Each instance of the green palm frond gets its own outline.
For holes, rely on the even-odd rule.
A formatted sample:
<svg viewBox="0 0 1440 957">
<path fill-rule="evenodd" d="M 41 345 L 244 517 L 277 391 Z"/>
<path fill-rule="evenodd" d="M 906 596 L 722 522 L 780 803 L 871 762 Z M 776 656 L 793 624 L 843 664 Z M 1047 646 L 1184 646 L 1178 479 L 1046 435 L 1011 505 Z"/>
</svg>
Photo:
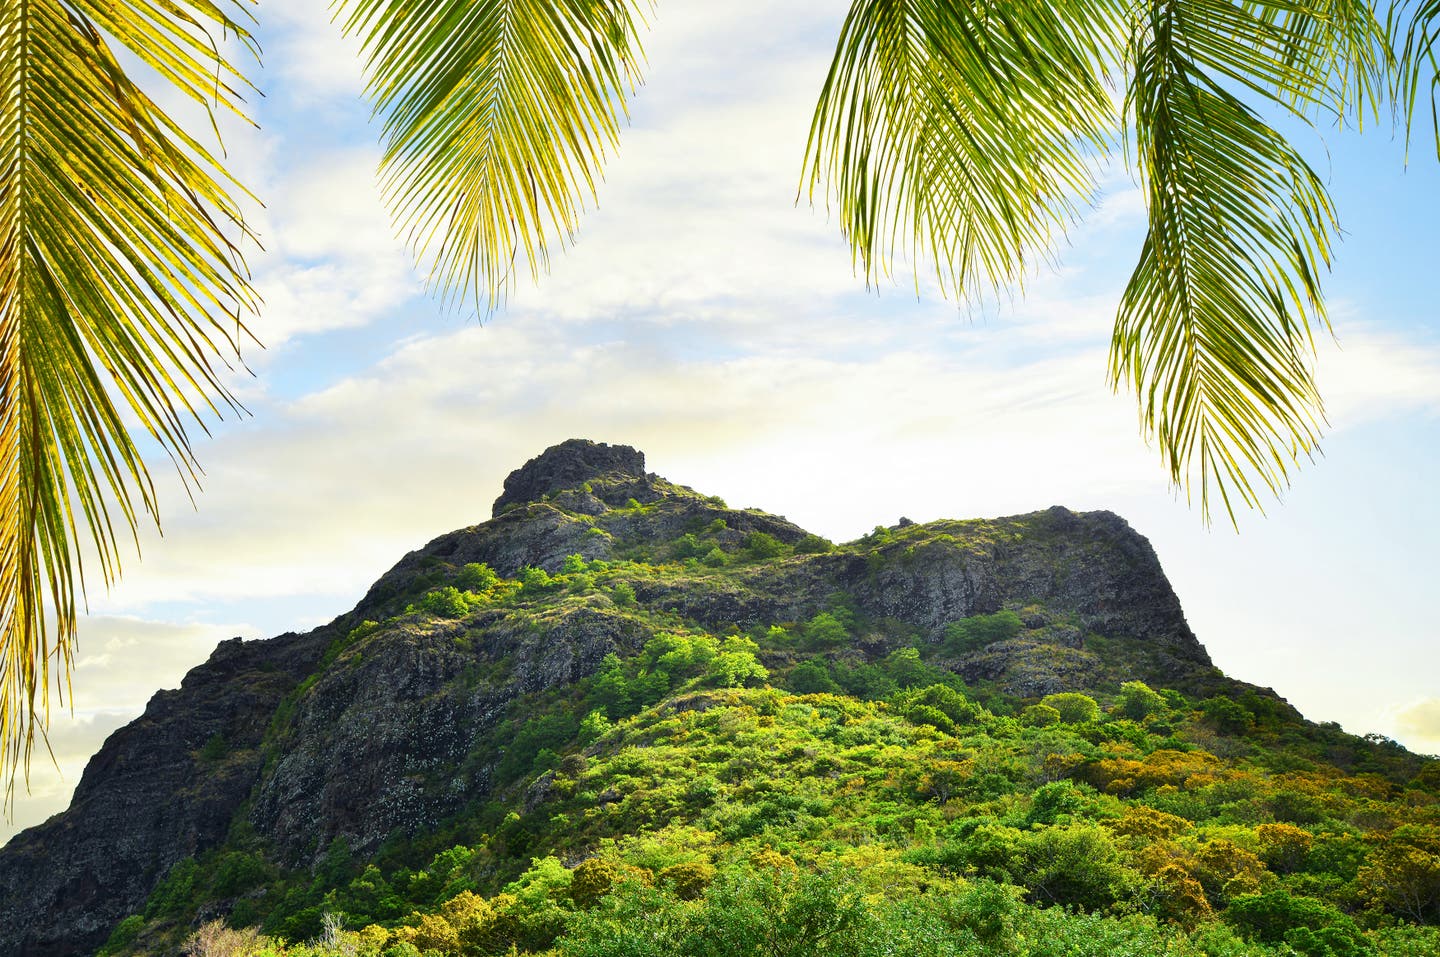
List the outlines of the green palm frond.
<svg viewBox="0 0 1440 957">
<path fill-rule="evenodd" d="M 1090 172 L 1101 155 L 1132 139 L 1149 206 L 1150 232 L 1118 316 L 1111 356 L 1112 383 L 1129 382 L 1139 397 L 1145 430 L 1156 437 L 1173 482 L 1189 487 L 1196 478 L 1206 518 L 1214 490 L 1232 516 L 1231 496 L 1258 506 L 1257 487 L 1280 491 L 1296 459 L 1313 452 L 1322 415 L 1310 368 L 1311 327 L 1325 321 L 1318 276 L 1328 263 L 1335 215 L 1325 189 L 1301 157 L 1239 97 L 1250 95 L 1300 117 L 1362 118 L 1380 112 L 1395 64 L 1386 32 L 1367 0 L 1156 0 L 1138 6 L 1111 0 L 1059 0 L 1047 3 L 927 0 L 854 0 L 813 120 L 805 173 L 812 195 L 822 180 L 838 204 L 841 226 L 867 276 L 886 271 L 896 253 L 930 258 L 946 287 L 965 296 L 1018 282 L 1036 253 L 1044 253 L 1079 210 L 1090 189 Z M 1112 108 L 1106 91 L 1123 84 L 1128 97 L 1124 117 Z"/>
<path fill-rule="evenodd" d="M 362 35 L 370 74 L 369 89 L 385 119 L 382 179 L 387 199 L 412 248 L 437 286 L 495 304 L 514 280 L 514 260 L 522 254 L 533 276 L 546 266 L 551 246 L 572 240 L 585 199 L 594 197 L 606 150 L 615 144 L 626 90 L 635 80 L 640 4 L 625 0 L 347 0 L 345 30 Z"/>
<path fill-rule="evenodd" d="M 1231 91 L 1245 87 L 1301 115 L 1318 106 L 1356 114 L 1375 102 L 1385 78 L 1384 31 L 1362 5 L 1330 4 L 1334 16 L 1317 21 L 1312 12 L 1284 4 L 1239 4 L 1225 0 L 1180 0 L 1156 3 L 1136 27 L 1128 60 L 1134 69 L 1128 98 L 1150 222 L 1139 262 L 1122 299 L 1111 349 L 1112 383 L 1129 383 L 1138 395 L 1145 430 L 1157 438 L 1162 459 L 1175 484 L 1198 489 L 1202 515 L 1209 516 L 1212 493 L 1217 493 L 1233 523 L 1236 501 L 1258 508 L 1261 488 L 1278 495 L 1296 462 L 1315 453 L 1324 411 L 1312 374 L 1313 327 L 1327 324 L 1319 278 L 1329 264 L 1336 217 L 1324 184 L 1294 148 Z"/>
<path fill-rule="evenodd" d="M 1113 108 L 1103 81 L 1103 61 L 1119 35 L 1117 10 L 1107 3 L 955 2 L 948 0 L 857 0 L 847 16 L 813 121 L 805 162 L 811 199 L 822 180 L 837 204 L 841 227 L 868 279 L 889 273 L 895 256 L 930 258 L 944 287 L 965 295 L 1022 280 L 1032 259 L 1046 254 L 1092 192 L 1091 156 L 1105 145 L 1114 126 Z"/>
<path fill-rule="evenodd" d="M 1303 117 L 1323 111 L 1337 121 L 1377 114 L 1387 91 L 1390 57 L 1386 31 L 1369 0 L 1250 0 L 1231 2 L 1161 5 L 1152 10 L 1173 18 L 1187 39 L 1187 53 L 1199 68 L 1219 79 L 1278 102 Z"/>
<path fill-rule="evenodd" d="M 131 430 L 137 427 L 169 453 L 188 482 L 197 470 L 185 429 L 200 414 L 234 405 L 214 363 L 232 350 L 253 297 L 235 241 L 246 234 L 231 182 L 207 151 L 128 78 L 111 46 L 119 43 L 177 90 L 209 108 L 237 109 L 246 82 L 220 51 L 226 38 L 249 42 L 240 20 L 206 0 L 11 0 L 0 7 L 0 218 L 0 773 L 10 785 L 46 727 L 52 685 L 67 694 L 83 571 L 79 548 L 82 528 L 95 545 L 102 577 L 108 584 L 119 571 L 117 533 L 134 537 L 142 510 L 155 514 L 154 491 Z"/>
<path fill-rule="evenodd" d="M 1440 0 L 1423 1 L 1396 4 L 1392 10 L 1389 24 L 1392 44 L 1398 59 L 1396 78 L 1395 98 L 1404 114 L 1408 141 L 1418 112 L 1428 98 L 1431 125 L 1438 157 L 1440 159 Z"/>
</svg>

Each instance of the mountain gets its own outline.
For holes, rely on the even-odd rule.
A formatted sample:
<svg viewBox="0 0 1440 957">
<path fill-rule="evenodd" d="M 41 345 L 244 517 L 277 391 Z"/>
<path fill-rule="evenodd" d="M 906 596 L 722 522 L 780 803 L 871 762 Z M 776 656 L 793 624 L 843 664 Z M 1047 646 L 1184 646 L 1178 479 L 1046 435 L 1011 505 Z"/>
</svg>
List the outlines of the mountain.
<svg viewBox="0 0 1440 957">
<path fill-rule="evenodd" d="M 887 806 L 891 824 L 846 825 L 932 886 L 984 876 L 1033 904 L 1062 903 L 1098 913 L 1170 915 L 1188 928 L 1238 901 L 1276 891 L 1378 924 L 1440 919 L 1440 820 L 1437 766 L 1394 745 L 1307 723 L 1275 693 L 1221 675 L 1191 631 L 1150 544 L 1115 514 L 1055 509 L 1003 519 L 900 523 L 838 547 L 773 514 L 736 508 L 647 472 L 641 452 L 574 439 L 549 449 L 508 476 L 489 521 L 442 536 L 396 563 L 350 612 L 313 631 L 248 642 L 233 638 L 109 739 L 87 767 L 69 809 L 0 848 L 0 954 L 40 957 L 106 952 L 172 952 L 191 929 L 216 916 L 297 941 L 321 933 L 324 914 L 413 928 L 374 939 L 411 947 L 422 911 L 536 884 L 526 866 L 553 859 L 568 888 L 574 865 L 593 859 L 677 889 L 615 847 L 660 832 L 716 843 L 704 868 L 783 845 L 798 860 L 841 851 L 837 794 L 850 787 Z M 973 848 L 979 820 L 1025 834 L 1088 828 L 1120 867 L 1104 892 L 1027 885 L 1021 856 L 1001 867 Z M 1396 833 L 1417 856 L 1421 889 L 1435 860 L 1434 898 L 1394 907 L 1361 876 Z M 1303 830 L 1289 840 L 1348 858 L 1326 871 L 1264 862 L 1263 824 Z M 782 762 L 764 746 L 746 771 L 729 766 L 741 740 L 723 729 L 727 713 L 796 750 Z M 1148 808 L 1176 855 L 1159 864 L 1125 843 L 1133 806 Z M 889 757 L 860 760 L 843 732 L 819 728 L 814 708 L 832 708 L 857 741 L 888 741 Z M 546 950 L 556 935 L 531 929 L 452 951 Z M 1227 878 L 1204 860 L 1220 839 L 1243 856 Z M 670 783 L 636 784 L 663 749 Z M 1195 899 L 1180 918 L 1167 903 L 1179 887 Z M 789 776 L 802 764 L 814 781 L 803 797 Z"/>
</svg>

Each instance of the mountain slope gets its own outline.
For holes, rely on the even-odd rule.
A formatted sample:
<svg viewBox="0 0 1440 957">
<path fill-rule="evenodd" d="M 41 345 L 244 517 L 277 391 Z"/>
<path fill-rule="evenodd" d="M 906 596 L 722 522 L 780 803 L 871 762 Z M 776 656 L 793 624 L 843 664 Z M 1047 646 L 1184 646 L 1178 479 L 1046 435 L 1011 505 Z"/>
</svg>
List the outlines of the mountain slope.
<svg viewBox="0 0 1440 957">
<path fill-rule="evenodd" d="M 702 756 L 682 749 L 671 760 L 688 793 L 717 792 L 694 807 L 605 763 L 678 732 L 705 737 L 696 721 L 782 716 L 793 700 L 759 685 L 833 697 L 852 722 L 894 739 L 898 764 L 878 777 L 824 748 L 803 720 L 792 742 L 828 795 L 844 779 L 906 806 L 951 808 L 1062 779 L 1095 795 L 1126 794 L 1134 779 L 1177 788 L 1220 758 L 1188 758 L 1152 768 L 1151 754 L 1247 750 L 1217 733 L 1227 720 L 1251 734 L 1290 735 L 1291 759 L 1380 774 L 1392 789 L 1424 771 L 1418 758 L 1307 724 L 1275 695 L 1220 675 L 1194 636 L 1149 544 L 1116 515 L 1055 509 L 1007 519 L 905 523 L 836 547 L 773 515 L 734 508 L 648 473 L 638 451 L 572 440 L 548 450 L 510 476 L 488 522 L 439 537 L 389 570 L 351 612 L 308 634 L 224 644 L 174 692 L 160 692 L 140 719 L 113 735 L 87 769 L 71 808 L 0 849 L 0 954 L 65 955 L 93 951 L 125 916 L 152 941 L 173 944 L 197 916 L 225 914 L 300 938 L 317 932 L 320 912 L 368 861 L 414 869 L 451 843 L 487 848 L 467 858 L 468 887 L 510 879 L 537 853 L 585 854 L 619 836 L 676 826 L 738 842 L 765 833 L 765 816 L 836 833 L 840 802 L 819 792 L 766 804 L 727 763 L 738 745 L 731 728 Z M 1046 696 L 1082 691 L 1117 704 L 1117 721 L 1028 768 L 1039 734 L 1059 718 L 1031 705 Z M 995 794 L 970 786 L 977 763 L 996 766 Z M 372 904 L 346 913 L 390 921 L 404 914 Z M 1089 800 L 1096 815 L 1120 815 L 1119 798 Z M 928 772 L 964 762 L 952 788 Z M 778 782 L 784 771 L 755 765 L 748 774 Z M 1129 735 L 1133 758 L 1105 749 Z M 1129 681 L 1167 691 L 1146 699 Z"/>
</svg>

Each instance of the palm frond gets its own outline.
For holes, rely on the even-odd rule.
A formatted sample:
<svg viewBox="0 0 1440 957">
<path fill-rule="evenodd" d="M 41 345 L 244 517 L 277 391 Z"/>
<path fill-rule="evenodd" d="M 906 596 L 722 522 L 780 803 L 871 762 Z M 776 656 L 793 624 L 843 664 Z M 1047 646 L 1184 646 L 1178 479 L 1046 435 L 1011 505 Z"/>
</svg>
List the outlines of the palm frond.
<svg viewBox="0 0 1440 957">
<path fill-rule="evenodd" d="M 1280 493 L 1299 457 L 1313 454 L 1324 414 L 1311 371 L 1312 328 L 1326 322 L 1318 277 L 1328 264 L 1336 217 L 1323 183 L 1293 148 L 1208 71 L 1234 82 L 1245 76 L 1303 100 L 1328 87 L 1329 67 L 1320 54 L 1323 44 L 1281 66 L 1269 43 L 1234 43 L 1228 34 L 1249 38 L 1267 35 L 1268 24 L 1246 18 L 1241 7 L 1226 0 L 1183 0 L 1155 4 L 1136 31 L 1132 48 L 1133 78 L 1128 97 L 1148 206 L 1149 228 L 1138 264 L 1124 295 L 1112 343 L 1111 370 L 1114 383 L 1128 382 L 1138 394 L 1144 426 L 1157 437 L 1164 464 L 1176 484 L 1199 487 L 1202 514 L 1208 517 L 1212 490 L 1218 493 L 1233 522 L 1236 500 L 1258 507 L 1261 487 Z"/>
<path fill-rule="evenodd" d="M 1389 77 L 1393 64 L 1385 25 L 1377 19 L 1374 4 L 1368 0 L 1233 0 L 1226 2 L 1175 5 L 1169 12 L 1187 39 L 1187 54 L 1202 71 L 1285 106 L 1301 117 L 1313 117 L 1319 110 L 1336 120 L 1354 119 L 1359 124 L 1368 116 L 1377 116 L 1388 93 Z"/>
<path fill-rule="evenodd" d="M 943 287 L 961 294 L 983 293 L 1023 279 L 1033 259 L 1046 253 L 1092 193 L 1092 157 L 1104 147 L 1115 124 L 1114 111 L 1103 81 L 1104 63 L 1120 41 L 1118 9 L 1107 2 L 950 2 L 946 0 L 856 0 L 847 16 L 813 121 L 804 164 L 811 201 L 822 182 L 826 199 L 836 200 L 841 227 L 867 280 L 889 273 L 895 256 L 931 260 Z"/>
<path fill-rule="evenodd" d="M 81 529 L 95 544 L 101 574 L 107 585 L 119 573 L 119 533 L 134 537 L 142 511 L 156 514 L 154 491 L 126 414 L 171 456 L 189 481 L 197 474 L 186 426 L 234 404 L 215 367 L 243 333 L 242 314 L 255 304 L 236 242 L 247 233 L 235 195 L 238 188 L 203 147 L 130 80 L 110 46 L 123 45 L 183 94 L 211 108 L 238 110 L 245 81 L 222 51 L 226 37 L 250 43 L 240 19 L 208 0 L 14 0 L 0 9 L 0 207 L 0 773 L 11 787 L 48 718 L 52 683 L 64 696 L 75 649 L 77 597 L 85 582 L 79 548 Z"/>
<path fill-rule="evenodd" d="M 429 265 L 431 282 L 450 293 L 483 296 L 492 307 L 514 281 L 514 260 L 522 255 L 533 276 L 547 266 L 551 247 L 572 240 L 585 199 L 594 197 L 607 149 L 615 144 L 626 91 L 637 78 L 639 0 L 346 0 L 345 30 L 362 36 L 369 69 L 369 90 L 384 117 L 382 179 L 386 196 L 418 259 Z"/>
<path fill-rule="evenodd" d="M 1394 4 L 1389 23 L 1392 44 L 1398 59 L 1394 96 L 1405 118 L 1408 145 L 1412 134 L 1417 112 L 1428 98 L 1432 133 L 1440 159 L 1440 0 L 1411 1 Z"/>
</svg>

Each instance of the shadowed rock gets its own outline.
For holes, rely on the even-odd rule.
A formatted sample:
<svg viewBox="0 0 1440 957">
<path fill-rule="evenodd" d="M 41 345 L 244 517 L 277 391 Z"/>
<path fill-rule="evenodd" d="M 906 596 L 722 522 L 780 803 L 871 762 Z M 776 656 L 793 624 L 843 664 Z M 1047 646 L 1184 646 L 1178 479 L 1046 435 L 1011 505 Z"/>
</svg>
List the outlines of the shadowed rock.
<svg viewBox="0 0 1440 957">
<path fill-rule="evenodd" d="M 587 481 L 604 476 L 622 476 L 643 479 L 646 475 L 644 454 L 629 446 L 604 444 L 582 439 L 571 439 L 549 448 L 510 474 L 504 482 L 502 495 L 493 504 L 492 517 L 497 517 L 513 506 L 542 500 L 545 496 L 581 486 Z"/>
</svg>

